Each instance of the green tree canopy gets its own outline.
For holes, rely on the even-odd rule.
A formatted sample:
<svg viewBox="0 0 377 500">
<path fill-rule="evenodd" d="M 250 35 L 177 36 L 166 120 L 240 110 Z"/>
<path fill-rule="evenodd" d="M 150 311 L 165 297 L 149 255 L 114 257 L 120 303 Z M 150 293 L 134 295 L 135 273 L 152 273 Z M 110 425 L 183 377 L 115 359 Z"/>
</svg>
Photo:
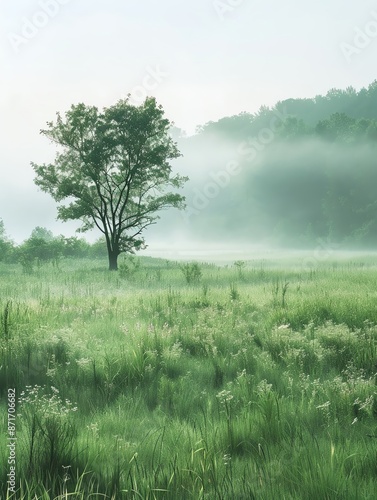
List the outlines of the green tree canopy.
<svg viewBox="0 0 377 500">
<path fill-rule="evenodd" d="M 54 238 L 53 232 L 44 227 L 38 226 L 36 226 L 33 230 L 31 234 L 30 238 L 38 238 L 49 242 L 53 240 Z"/>
<path fill-rule="evenodd" d="M 0 217 L 0 262 L 2 261 L 9 260 L 9 259 L 12 255 L 14 248 L 13 242 L 8 238 L 3 220 Z"/>
<path fill-rule="evenodd" d="M 187 178 L 173 174 L 169 161 L 181 156 L 169 132 L 172 124 L 164 117 L 164 111 L 153 98 L 147 98 L 141 106 L 131 105 L 127 98 L 101 112 L 95 107 L 82 104 L 73 105 L 63 118 L 58 112 L 56 123 L 48 122 L 47 129 L 40 131 L 60 148 L 53 164 L 32 165 L 36 173 L 35 182 L 42 190 L 50 194 L 58 203 L 58 218 L 64 221 L 72 219 L 82 221 L 81 232 L 97 227 L 103 234 L 106 240 L 110 270 L 117 269 L 117 257 L 122 252 L 132 252 L 144 247 L 143 230 L 158 219 L 157 212 L 168 207 L 184 208 L 184 197 L 179 194 L 167 191 L 168 187 L 181 188 Z"/>
</svg>

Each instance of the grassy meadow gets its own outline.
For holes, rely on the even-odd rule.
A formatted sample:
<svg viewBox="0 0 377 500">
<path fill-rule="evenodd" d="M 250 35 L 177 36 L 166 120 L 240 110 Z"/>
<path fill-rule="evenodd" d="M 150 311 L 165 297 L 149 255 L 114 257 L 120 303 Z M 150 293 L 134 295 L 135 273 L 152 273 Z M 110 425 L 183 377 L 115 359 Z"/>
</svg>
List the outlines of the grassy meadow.
<svg viewBox="0 0 377 500">
<path fill-rule="evenodd" d="M 270 500 L 373 499 L 377 497 L 377 257 L 348 255 L 327 258 L 309 266 L 301 256 L 240 261 L 224 266 L 203 263 L 198 265 L 142 257 L 121 264 L 119 273 L 106 271 L 106 262 L 64 259 L 58 266 L 46 265 L 27 275 L 19 265 L 0 266 L 0 375 L 2 432 L 0 436 L 0 497 L 4 499 L 201 499 L 216 500 L 253 499 Z M 7 492 L 7 389 L 15 388 L 17 399 L 16 495 Z"/>
</svg>

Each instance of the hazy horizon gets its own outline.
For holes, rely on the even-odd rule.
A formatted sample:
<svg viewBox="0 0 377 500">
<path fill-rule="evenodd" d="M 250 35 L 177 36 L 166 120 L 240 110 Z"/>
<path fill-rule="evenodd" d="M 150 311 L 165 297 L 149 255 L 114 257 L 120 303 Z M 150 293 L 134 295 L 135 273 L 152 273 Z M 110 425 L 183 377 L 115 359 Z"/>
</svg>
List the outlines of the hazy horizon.
<svg viewBox="0 0 377 500">
<path fill-rule="evenodd" d="M 103 108 L 130 94 L 136 105 L 147 95 L 153 95 L 164 108 L 167 117 L 190 135 L 198 125 L 243 112 L 255 113 L 262 105 L 273 106 L 277 101 L 292 98 L 309 98 L 325 93 L 332 88 L 366 87 L 375 79 L 374 58 L 377 49 L 376 30 L 377 8 L 372 1 L 353 2 L 336 0 L 330 4 L 322 0 L 314 4 L 304 6 L 297 0 L 291 0 L 283 4 L 276 1 L 245 0 L 240 2 L 195 0 L 183 6 L 170 0 L 157 4 L 152 1 L 128 4 L 115 0 L 107 3 L 85 0 L 23 0 L 0 6 L 2 42 L 0 46 L 2 61 L 0 108 L 2 114 L 0 213 L 8 233 L 18 243 L 29 236 L 35 226 L 45 226 L 56 234 L 73 235 L 78 224 L 56 222 L 56 202 L 35 187 L 30 162 L 47 163 L 53 160 L 56 150 L 38 131 L 59 112 L 65 113 L 73 103 L 83 102 Z M 191 163 L 187 173 L 201 182 L 198 166 Z M 223 169 L 223 161 L 218 159 L 212 170 Z M 99 234 L 87 237 L 94 240 Z"/>
</svg>

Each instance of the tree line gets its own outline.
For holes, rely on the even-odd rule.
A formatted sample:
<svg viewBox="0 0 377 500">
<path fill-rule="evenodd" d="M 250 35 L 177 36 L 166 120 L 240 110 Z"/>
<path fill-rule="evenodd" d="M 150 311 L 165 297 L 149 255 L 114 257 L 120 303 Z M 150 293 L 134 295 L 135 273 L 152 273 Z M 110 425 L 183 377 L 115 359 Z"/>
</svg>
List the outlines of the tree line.
<svg viewBox="0 0 377 500">
<path fill-rule="evenodd" d="M 350 86 L 346 90 L 332 89 L 325 95 L 307 99 L 289 99 L 279 102 L 272 108 L 262 106 L 257 113 L 243 113 L 208 123 L 198 128 L 195 135 L 188 138 L 172 133 L 172 123 L 165 118 L 163 110 L 152 97 L 139 106 L 132 106 L 127 98 L 104 110 L 82 104 L 74 105 L 63 116 L 58 113 L 55 122 L 48 122 L 46 128 L 40 132 L 58 147 L 55 162 L 48 164 L 32 164 L 35 174 L 35 184 L 54 198 L 58 205 L 58 218 L 63 221 L 78 220 L 82 221 L 81 231 L 97 228 L 103 237 L 95 246 L 80 238 L 51 237 L 37 229 L 22 245 L 16 246 L 5 236 L 4 225 L 0 227 L 0 260 L 19 261 L 26 270 L 45 262 L 57 262 L 62 257 L 103 255 L 105 247 L 110 270 L 117 270 L 117 258 L 121 252 L 131 253 L 145 247 L 144 230 L 158 221 L 161 211 L 172 208 L 185 209 L 185 198 L 190 203 L 190 189 L 185 184 L 189 178 L 173 173 L 170 161 L 180 158 L 182 148 L 188 161 L 199 171 L 208 164 L 218 165 L 219 160 L 213 156 L 226 144 L 232 145 L 230 159 L 237 155 L 240 175 L 226 186 L 216 187 L 219 194 L 213 197 L 185 229 L 188 236 L 217 240 L 244 240 L 251 243 L 263 241 L 292 246 L 312 246 L 320 238 L 343 245 L 377 246 L 377 202 L 374 189 L 377 179 L 377 80 L 358 92 Z M 181 229 L 181 219 L 171 217 L 167 226 L 161 225 L 162 233 Z M 243 145 L 252 145 L 252 159 L 239 154 L 248 150 Z M 183 195 L 174 190 L 184 188 Z M 226 162 L 227 152 L 220 161 Z"/>
<path fill-rule="evenodd" d="M 300 126 L 299 133 L 303 134 L 303 128 L 307 131 L 314 131 L 319 123 L 327 120 L 333 115 L 345 115 L 351 119 L 372 121 L 377 119 L 377 79 L 366 88 L 362 88 L 358 91 L 351 86 L 345 89 L 330 89 L 326 95 L 318 95 L 312 98 L 291 98 L 278 102 L 272 107 L 262 105 L 256 113 L 245 112 L 232 116 L 224 117 L 215 122 L 211 121 L 197 128 L 197 133 L 195 138 L 214 135 L 236 140 L 241 140 L 257 134 L 264 127 L 268 127 L 272 118 L 276 116 L 281 117 L 280 123 L 284 124 L 285 120 L 289 117 L 293 118 Z"/>
<path fill-rule="evenodd" d="M 235 159 L 238 163 L 239 174 L 233 177 L 226 186 L 217 186 L 218 195 L 201 201 L 200 217 L 190 217 L 190 230 L 195 237 L 222 241 L 225 237 L 252 243 L 264 242 L 293 247 L 312 247 L 321 239 L 344 247 L 375 248 L 377 244 L 377 198 L 375 192 L 377 176 L 377 80 L 357 93 L 351 86 L 345 90 L 332 89 L 324 96 L 318 96 L 312 99 L 290 99 L 277 103 L 273 108 L 263 107 L 255 114 L 245 113 L 211 122 L 200 128 L 195 136 L 181 140 L 180 145 L 188 152 L 201 148 L 203 160 L 200 167 L 204 169 L 207 164 L 213 165 L 212 174 L 225 166 L 227 160 Z M 188 205 L 196 208 L 194 193 L 205 192 L 199 183 L 194 190 L 185 192 Z M 229 146 L 220 160 L 215 157 L 215 146 L 227 141 Z M 258 139 L 261 130 L 270 133 L 271 139 L 267 144 Z M 270 129 L 274 119 L 277 125 Z M 249 156 L 240 154 L 249 151 Z"/>
<path fill-rule="evenodd" d="M 83 238 L 73 237 L 66 237 L 62 235 L 54 236 L 51 231 L 43 227 L 38 226 L 34 228 L 29 237 L 19 245 L 15 244 L 6 232 L 4 223 L 0 218 L 0 262 L 11 264 L 21 264 L 24 272 L 31 273 L 36 269 L 48 263 L 58 268 L 62 259 L 67 258 L 83 258 L 102 259 L 106 258 L 107 254 L 105 242 L 102 237 L 92 244 Z"/>
</svg>

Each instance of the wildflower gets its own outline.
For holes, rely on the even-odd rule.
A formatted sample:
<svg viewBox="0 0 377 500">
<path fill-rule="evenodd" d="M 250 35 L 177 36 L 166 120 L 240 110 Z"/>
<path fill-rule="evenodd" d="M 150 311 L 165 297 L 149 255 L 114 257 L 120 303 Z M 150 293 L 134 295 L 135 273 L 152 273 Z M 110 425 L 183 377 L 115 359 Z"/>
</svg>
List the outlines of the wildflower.
<svg viewBox="0 0 377 500">
<path fill-rule="evenodd" d="M 224 390 L 220 392 L 215 396 L 219 399 L 219 401 L 223 404 L 232 400 L 234 397 L 231 393 L 230 391 Z"/>
<path fill-rule="evenodd" d="M 99 430 L 98 423 L 91 423 L 91 424 L 86 426 L 86 427 L 90 433 L 91 433 L 94 438 L 97 438 L 98 436 Z"/>
<path fill-rule="evenodd" d="M 283 324 L 277 327 L 279 328 L 276 329 L 280 330 L 284 329 L 288 329 L 290 328 L 290 324 L 289 323 L 287 324 Z"/>
<path fill-rule="evenodd" d="M 258 385 L 257 386 L 257 391 L 261 394 L 266 394 L 271 392 L 272 388 L 272 384 L 269 384 L 265 379 L 261 381 L 260 381 Z"/>
<path fill-rule="evenodd" d="M 87 366 L 91 363 L 91 359 L 89 358 L 81 358 L 77 360 L 76 361 L 77 365 L 81 368 L 83 368 Z"/>
</svg>

